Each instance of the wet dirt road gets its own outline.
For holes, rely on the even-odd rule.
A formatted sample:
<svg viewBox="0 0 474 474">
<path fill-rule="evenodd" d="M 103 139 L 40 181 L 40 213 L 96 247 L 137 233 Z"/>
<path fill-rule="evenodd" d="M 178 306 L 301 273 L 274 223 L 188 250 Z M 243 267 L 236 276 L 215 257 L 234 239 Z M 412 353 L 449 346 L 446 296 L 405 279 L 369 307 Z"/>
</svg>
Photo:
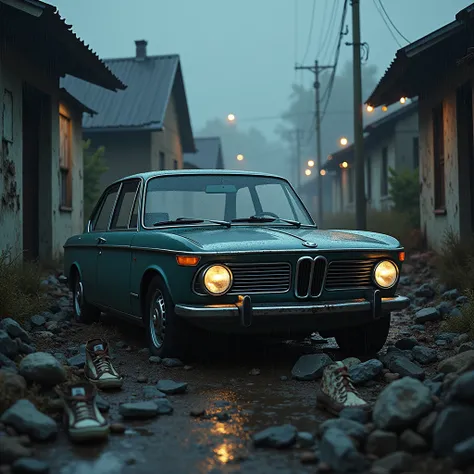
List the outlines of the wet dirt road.
<svg viewBox="0 0 474 474">
<path fill-rule="evenodd" d="M 41 458 L 50 464 L 52 473 L 68 474 L 189 473 L 301 473 L 314 472 L 316 466 L 301 464 L 300 458 L 303 448 L 281 451 L 253 448 L 251 440 L 252 434 L 266 427 L 290 423 L 300 430 L 315 434 L 319 424 L 330 416 L 316 408 L 315 382 L 302 382 L 291 380 L 291 369 L 300 355 L 323 350 L 336 360 L 341 358 L 336 349 L 319 344 L 284 344 L 267 341 L 263 344 L 229 347 L 215 342 L 201 353 L 189 371 L 183 368 L 168 368 L 150 363 L 145 352 L 142 332 L 125 324 L 114 325 L 109 334 L 110 325 L 106 324 L 105 329 L 113 351 L 114 362 L 117 368 L 125 377 L 124 388 L 118 392 L 100 393 L 111 405 L 108 415 L 111 422 L 124 422 L 128 430 L 122 435 L 111 435 L 105 444 L 80 446 L 72 445 L 62 431 L 57 440 L 41 448 Z M 124 402 L 144 400 L 143 387 L 156 384 L 160 379 L 170 379 L 189 383 L 187 394 L 168 396 L 174 408 L 174 412 L 149 421 L 131 422 L 122 420 L 118 412 L 118 405 Z M 88 337 L 104 335 L 104 327 L 78 327 L 72 330 L 70 340 L 60 349 L 66 352 L 71 345 L 84 342 Z M 366 399 L 373 401 L 383 385 L 377 383 L 361 392 Z M 209 416 L 205 419 L 189 416 L 193 408 L 204 408 Z M 259 369 L 259 375 L 251 375 L 252 369 Z"/>
</svg>

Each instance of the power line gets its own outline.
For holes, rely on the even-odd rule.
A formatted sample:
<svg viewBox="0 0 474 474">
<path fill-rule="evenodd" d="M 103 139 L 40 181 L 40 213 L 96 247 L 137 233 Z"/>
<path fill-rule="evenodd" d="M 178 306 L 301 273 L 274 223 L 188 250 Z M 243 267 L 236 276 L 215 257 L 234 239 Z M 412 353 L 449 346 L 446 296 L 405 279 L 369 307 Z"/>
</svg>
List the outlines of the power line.
<svg viewBox="0 0 474 474">
<path fill-rule="evenodd" d="M 316 57 L 321 57 L 321 53 L 325 50 L 327 51 L 327 47 L 331 44 L 327 42 L 331 40 L 329 40 L 331 36 L 330 33 L 333 29 L 333 27 L 337 17 L 336 12 L 337 14 L 337 4 L 338 4 L 337 0 L 333 0 L 333 7 L 332 9 L 330 18 L 327 24 L 327 27 L 325 37 L 323 42 L 320 46 L 317 52 Z M 321 59 L 324 60 L 326 59 L 326 56 Z"/>
<path fill-rule="evenodd" d="M 386 17 L 397 33 L 408 43 L 410 43 L 410 39 L 409 41 L 399 30 L 391 19 L 383 4 L 381 0 L 378 0 L 378 2 L 383 11 L 384 12 Z"/>
<path fill-rule="evenodd" d="M 385 17 L 382 11 L 376 1 L 377 0 L 373 0 L 373 2 L 379 14 L 386 26 L 389 32 L 394 40 L 401 49 L 402 47 L 402 45 L 390 27 L 390 26 Z"/>
<path fill-rule="evenodd" d="M 316 0 L 313 0 L 311 18 L 310 27 L 308 35 L 306 47 L 304 55 L 301 63 L 304 64 L 308 53 L 312 37 L 312 35 L 314 24 L 315 14 Z"/>
<path fill-rule="evenodd" d="M 315 56 L 319 56 L 320 48 L 323 38 L 324 28 L 322 27 L 325 23 L 326 13 L 328 12 L 328 8 L 330 0 L 326 0 L 324 6 L 324 8 L 323 13 L 321 17 L 322 21 L 321 25 L 322 25 L 319 32 L 319 36 L 316 44 L 318 45 L 318 50 Z M 333 1 L 333 7 L 334 5 L 334 0 Z"/>
</svg>

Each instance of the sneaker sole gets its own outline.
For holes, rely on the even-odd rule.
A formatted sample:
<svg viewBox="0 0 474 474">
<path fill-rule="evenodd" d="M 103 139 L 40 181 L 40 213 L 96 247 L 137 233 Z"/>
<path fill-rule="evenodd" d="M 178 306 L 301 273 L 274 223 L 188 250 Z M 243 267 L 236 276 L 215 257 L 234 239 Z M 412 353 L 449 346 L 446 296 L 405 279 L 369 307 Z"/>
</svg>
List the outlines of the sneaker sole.
<svg viewBox="0 0 474 474">
<path fill-rule="evenodd" d="M 121 388 L 123 384 L 123 379 L 107 380 L 103 381 L 99 381 L 92 379 L 91 379 L 86 376 L 85 377 L 88 381 L 96 386 L 100 389 L 117 388 Z"/>
<path fill-rule="evenodd" d="M 68 434 L 72 441 L 87 441 L 92 440 L 103 439 L 108 438 L 110 432 L 108 424 L 107 426 L 103 426 L 85 429 L 76 429 L 78 430 L 70 429 L 68 430 Z"/>
</svg>

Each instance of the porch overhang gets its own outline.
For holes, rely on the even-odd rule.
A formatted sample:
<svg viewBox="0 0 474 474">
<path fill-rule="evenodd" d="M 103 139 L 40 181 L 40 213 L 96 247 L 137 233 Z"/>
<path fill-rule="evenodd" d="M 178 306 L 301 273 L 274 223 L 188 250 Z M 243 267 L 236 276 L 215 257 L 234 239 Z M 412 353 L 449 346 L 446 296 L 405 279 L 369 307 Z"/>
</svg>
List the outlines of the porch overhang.
<svg viewBox="0 0 474 474">
<path fill-rule="evenodd" d="M 95 115 L 98 113 L 85 105 L 72 95 L 64 88 L 60 88 L 59 95 L 60 100 L 72 105 L 82 112 L 84 113 L 88 113 L 90 115 Z"/>
</svg>

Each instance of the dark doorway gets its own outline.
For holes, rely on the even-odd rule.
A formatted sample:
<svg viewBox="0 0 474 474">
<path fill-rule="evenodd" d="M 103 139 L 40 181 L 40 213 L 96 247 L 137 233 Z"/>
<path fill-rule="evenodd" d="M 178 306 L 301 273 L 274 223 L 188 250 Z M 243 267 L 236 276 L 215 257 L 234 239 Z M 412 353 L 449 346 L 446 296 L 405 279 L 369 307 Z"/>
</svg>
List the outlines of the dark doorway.
<svg viewBox="0 0 474 474">
<path fill-rule="evenodd" d="M 39 258 L 39 171 L 40 149 L 40 123 L 42 107 L 43 102 L 41 93 L 30 85 L 24 84 L 23 89 L 22 119 L 23 154 L 22 161 L 22 190 L 23 204 L 22 208 L 23 228 L 23 244 L 24 258 L 30 260 Z"/>
<path fill-rule="evenodd" d="M 472 82 L 467 82 L 457 90 L 456 98 L 457 126 L 458 153 L 459 175 L 459 204 L 462 208 L 463 200 L 469 209 L 460 209 L 461 227 L 461 231 L 465 230 L 469 233 L 474 233 L 474 149 L 473 116 L 473 109 Z M 461 221 L 470 219 L 470 224 Z"/>
</svg>

